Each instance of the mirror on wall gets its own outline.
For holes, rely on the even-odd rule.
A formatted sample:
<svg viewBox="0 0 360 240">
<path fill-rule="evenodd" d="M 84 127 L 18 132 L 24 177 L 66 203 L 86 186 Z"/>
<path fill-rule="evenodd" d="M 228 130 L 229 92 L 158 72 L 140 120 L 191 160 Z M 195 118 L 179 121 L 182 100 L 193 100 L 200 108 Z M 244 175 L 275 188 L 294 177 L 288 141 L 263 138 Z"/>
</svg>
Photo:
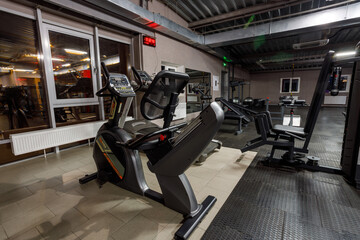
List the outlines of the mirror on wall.
<svg viewBox="0 0 360 240">
<path fill-rule="evenodd" d="M 211 91 L 211 73 L 186 68 L 185 71 L 190 77 L 190 80 L 186 88 L 187 115 L 188 113 L 199 112 L 203 110 L 206 106 L 210 104 L 212 98 Z"/>
</svg>

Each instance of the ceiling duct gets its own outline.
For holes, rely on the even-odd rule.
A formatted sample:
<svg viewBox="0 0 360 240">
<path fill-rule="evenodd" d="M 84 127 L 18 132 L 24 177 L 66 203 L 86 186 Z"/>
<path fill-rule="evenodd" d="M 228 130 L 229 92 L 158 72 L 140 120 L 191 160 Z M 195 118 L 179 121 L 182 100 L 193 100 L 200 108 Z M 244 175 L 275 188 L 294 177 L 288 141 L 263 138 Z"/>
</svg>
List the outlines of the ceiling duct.
<svg viewBox="0 0 360 240">
<path fill-rule="evenodd" d="M 292 45 L 293 49 L 298 50 L 302 49 L 306 49 L 320 47 L 327 45 L 329 43 L 329 39 L 322 39 L 320 40 L 310 41 L 308 42 L 296 43 Z"/>
</svg>

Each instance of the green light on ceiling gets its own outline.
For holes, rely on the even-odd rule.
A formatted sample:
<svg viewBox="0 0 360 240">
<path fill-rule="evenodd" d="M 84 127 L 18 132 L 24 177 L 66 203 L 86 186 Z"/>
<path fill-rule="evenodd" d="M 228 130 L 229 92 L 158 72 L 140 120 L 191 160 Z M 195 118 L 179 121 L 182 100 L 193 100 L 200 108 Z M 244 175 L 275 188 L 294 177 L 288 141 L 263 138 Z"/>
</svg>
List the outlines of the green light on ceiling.
<svg viewBox="0 0 360 240">
<path fill-rule="evenodd" d="M 259 35 L 261 36 L 256 37 L 253 44 L 254 44 L 254 50 L 256 50 L 260 47 L 265 43 L 266 39 L 264 35 Z"/>
<path fill-rule="evenodd" d="M 227 65 L 227 63 L 223 62 L 223 66 L 226 67 Z"/>
<path fill-rule="evenodd" d="M 252 15 L 249 19 L 247 23 L 244 25 L 244 29 L 248 28 L 251 23 L 252 23 L 255 18 L 255 15 Z"/>
<path fill-rule="evenodd" d="M 226 56 L 223 56 L 224 61 L 228 62 L 232 62 L 232 60 L 227 58 Z"/>
</svg>

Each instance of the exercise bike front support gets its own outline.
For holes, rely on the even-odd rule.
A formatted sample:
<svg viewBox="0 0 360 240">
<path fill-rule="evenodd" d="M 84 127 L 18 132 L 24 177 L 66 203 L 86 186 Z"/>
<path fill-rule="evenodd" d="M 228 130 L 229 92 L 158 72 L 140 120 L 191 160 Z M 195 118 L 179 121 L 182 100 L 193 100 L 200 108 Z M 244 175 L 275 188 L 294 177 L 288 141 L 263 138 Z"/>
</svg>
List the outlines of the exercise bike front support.
<svg viewBox="0 0 360 240">
<path fill-rule="evenodd" d="M 199 211 L 197 215 L 191 218 L 188 218 L 184 220 L 183 224 L 178 230 L 175 234 L 175 239 L 187 239 L 197 226 L 202 220 L 213 206 L 215 203 L 217 199 L 213 196 L 210 195 L 201 203 L 202 207 L 200 211 Z"/>
<path fill-rule="evenodd" d="M 88 182 L 96 179 L 97 177 L 97 172 L 95 172 L 91 174 L 87 174 L 83 177 L 79 179 L 79 183 L 82 184 L 84 184 Z"/>
</svg>

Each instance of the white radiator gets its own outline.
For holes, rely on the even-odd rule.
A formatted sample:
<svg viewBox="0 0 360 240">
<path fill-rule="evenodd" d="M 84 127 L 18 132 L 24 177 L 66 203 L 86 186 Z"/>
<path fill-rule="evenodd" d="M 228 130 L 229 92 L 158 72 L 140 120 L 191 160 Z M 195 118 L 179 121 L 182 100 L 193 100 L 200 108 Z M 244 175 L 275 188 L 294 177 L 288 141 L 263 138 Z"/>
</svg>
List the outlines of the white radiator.
<svg viewBox="0 0 360 240">
<path fill-rule="evenodd" d="M 54 147 L 75 142 L 90 139 L 95 137 L 98 130 L 102 125 L 106 121 L 96 121 L 98 122 L 93 122 L 60 127 L 52 129 L 47 129 L 23 133 L 15 134 L 10 135 L 12 149 L 13 155 L 18 155 L 45 149 Z"/>
</svg>

